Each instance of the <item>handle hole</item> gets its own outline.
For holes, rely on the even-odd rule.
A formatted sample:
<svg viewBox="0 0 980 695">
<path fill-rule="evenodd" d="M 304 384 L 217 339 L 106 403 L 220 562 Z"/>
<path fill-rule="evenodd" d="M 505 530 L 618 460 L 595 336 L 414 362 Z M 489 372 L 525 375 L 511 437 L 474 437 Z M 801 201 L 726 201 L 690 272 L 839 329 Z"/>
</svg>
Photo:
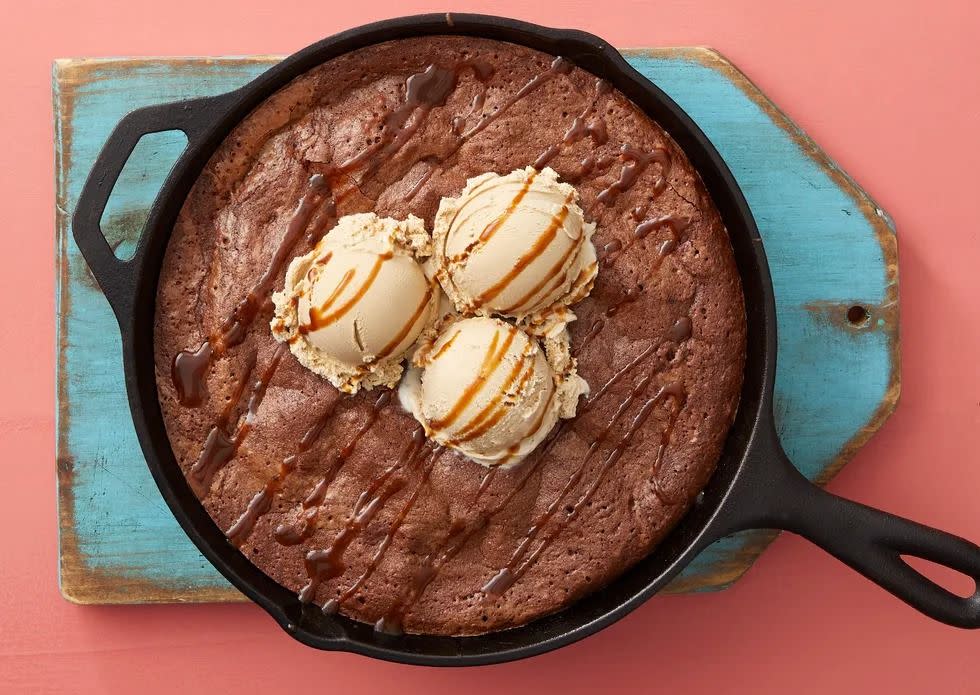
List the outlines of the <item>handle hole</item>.
<svg viewBox="0 0 980 695">
<path fill-rule="evenodd" d="M 100 221 L 100 229 L 119 260 L 126 261 L 134 255 L 152 204 L 174 164 L 187 146 L 187 138 L 182 131 L 176 130 L 146 134 L 138 141 L 121 172 L 107 202 Z"/>
<path fill-rule="evenodd" d="M 962 598 L 970 598 L 977 592 L 978 586 L 977 581 L 965 574 L 941 564 L 910 555 L 900 555 L 901 559 L 913 569 L 934 583 L 953 594 Z"/>
<path fill-rule="evenodd" d="M 846 314 L 848 322 L 853 326 L 858 327 L 862 327 L 867 325 L 870 318 L 870 314 L 867 308 L 861 305 L 853 305 L 847 310 Z"/>
</svg>

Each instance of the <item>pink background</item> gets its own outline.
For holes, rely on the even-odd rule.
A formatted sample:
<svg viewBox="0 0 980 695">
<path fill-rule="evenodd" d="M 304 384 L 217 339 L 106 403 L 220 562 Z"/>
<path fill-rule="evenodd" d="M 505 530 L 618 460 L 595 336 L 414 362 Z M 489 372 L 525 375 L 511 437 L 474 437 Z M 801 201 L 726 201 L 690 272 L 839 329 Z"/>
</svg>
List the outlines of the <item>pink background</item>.
<svg viewBox="0 0 980 695">
<path fill-rule="evenodd" d="M 363 694 L 400 691 L 498 693 L 526 686 L 569 693 L 619 690 L 801 692 L 878 690 L 884 692 L 976 692 L 980 687 L 980 636 L 928 621 L 797 537 L 783 536 L 735 587 L 720 594 L 657 598 L 600 635 L 546 656 L 510 665 L 460 671 L 400 667 L 348 655 L 318 653 L 295 644 L 254 606 L 77 607 L 64 601 L 57 592 L 53 393 L 53 170 L 50 65 L 53 58 L 73 56 L 289 53 L 340 29 L 387 16 L 447 8 L 442 4 L 374 0 L 368 3 L 222 0 L 106 1 L 30 2 L 6 7 L 0 26 L 2 107 L 0 111 L 0 206 L 4 251 L 0 256 L 0 352 L 6 359 L 0 370 L 0 548 L 0 691 L 123 692 L 285 691 L 294 688 Z M 543 23 L 587 28 L 621 46 L 709 44 L 727 54 L 893 214 L 900 231 L 904 393 L 896 415 L 830 486 L 836 492 L 979 540 L 980 442 L 980 331 L 976 301 L 980 286 L 976 184 L 980 167 L 980 40 L 980 5 L 969 0 L 929 2 L 928 12 L 905 9 L 911 3 L 826 0 L 806 9 L 781 0 L 738 2 L 730 0 L 540 0 L 536 2 L 461 2 L 451 9 L 499 12 Z"/>
</svg>

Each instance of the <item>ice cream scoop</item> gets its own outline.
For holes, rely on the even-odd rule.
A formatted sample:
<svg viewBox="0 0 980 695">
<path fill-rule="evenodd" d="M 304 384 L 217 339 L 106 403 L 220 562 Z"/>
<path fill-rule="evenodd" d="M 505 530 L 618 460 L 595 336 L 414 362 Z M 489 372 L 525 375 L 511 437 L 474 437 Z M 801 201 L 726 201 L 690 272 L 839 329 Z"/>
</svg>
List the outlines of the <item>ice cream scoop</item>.
<svg viewBox="0 0 980 695">
<path fill-rule="evenodd" d="M 513 317 L 517 320 L 578 301 L 588 295 L 597 271 L 595 250 L 591 240 L 595 225 L 585 222 L 574 187 L 559 181 L 556 172 L 549 168 L 539 171 L 530 167 L 502 176 L 490 173 L 469 179 L 459 198 L 443 198 L 435 219 L 433 235 L 434 259 L 443 288 L 461 313 Z"/>
<path fill-rule="evenodd" d="M 384 219 L 370 213 L 344 216 L 310 253 L 294 259 L 287 271 L 284 291 L 273 296 L 276 310 L 272 324 L 273 334 L 279 341 L 288 341 L 292 352 L 304 366 L 321 375 L 343 391 L 352 393 L 381 384 L 392 386 L 402 374 L 402 360 L 424 330 L 433 327 L 440 295 L 437 284 L 426 275 L 416 256 L 429 255 L 430 239 L 421 220 L 411 216 L 405 220 Z"/>
<path fill-rule="evenodd" d="M 579 396 L 588 391 L 588 386 L 575 372 L 573 362 L 557 365 L 536 340 L 518 327 L 497 318 L 475 317 L 457 321 L 444 328 L 433 342 L 416 355 L 415 364 L 403 379 L 400 395 L 403 404 L 425 428 L 427 436 L 445 446 L 453 448 L 481 464 L 494 465 L 517 462 L 531 452 L 545 437 L 560 417 L 573 416 Z"/>
</svg>

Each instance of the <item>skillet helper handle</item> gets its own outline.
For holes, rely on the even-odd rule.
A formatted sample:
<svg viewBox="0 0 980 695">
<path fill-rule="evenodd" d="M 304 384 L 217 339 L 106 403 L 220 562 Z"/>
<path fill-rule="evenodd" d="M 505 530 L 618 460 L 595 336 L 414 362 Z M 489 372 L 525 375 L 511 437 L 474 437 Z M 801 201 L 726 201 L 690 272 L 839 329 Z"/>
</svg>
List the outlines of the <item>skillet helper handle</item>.
<svg viewBox="0 0 980 695">
<path fill-rule="evenodd" d="M 755 454 L 758 460 L 749 462 L 748 474 L 735 485 L 731 508 L 734 517 L 725 522 L 724 534 L 750 528 L 770 528 L 791 531 L 806 538 L 919 611 L 941 622 L 963 628 L 980 628 L 980 547 L 965 539 L 834 495 L 807 480 L 786 457 L 773 432 L 768 454 Z M 967 597 L 958 596 L 917 571 L 903 559 L 903 555 L 930 561 L 962 573 L 975 580 L 973 594 Z"/>
<path fill-rule="evenodd" d="M 224 109 L 223 105 L 229 94 L 145 107 L 129 113 L 116 126 L 100 153 L 81 191 L 72 222 L 73 236 L 82 254 L 119 319 L 130 313 L 137 281 L 137 269 L 142 266 L 141 259 L 146 250 L 145 237 L 142 232 L 134 256 L 126 261 L 118 259 L 102 232 L 101 220 L 110 196 L 119 176 L 137 144 L 144 135 L 165 131 L 180 130 L 187 136 L 187 148 L 194 148 Z"/>
</svg>

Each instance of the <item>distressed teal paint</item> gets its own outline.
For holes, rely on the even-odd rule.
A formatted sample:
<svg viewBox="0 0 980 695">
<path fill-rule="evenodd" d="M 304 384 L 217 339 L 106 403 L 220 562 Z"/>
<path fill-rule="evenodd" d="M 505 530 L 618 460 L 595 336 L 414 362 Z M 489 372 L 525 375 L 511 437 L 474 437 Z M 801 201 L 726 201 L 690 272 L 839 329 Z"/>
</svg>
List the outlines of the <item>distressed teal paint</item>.
<svg viewBox="0 0 980 695">
<path fill-rule="evenodd" d="M 129 413 L 121 367 L 120 341 L 114 318 L 71 238 L 70 230 L 60 230 L 67 235 L 69 302 L 63 333 L 59 324 L 58 348 L 65 351 L 64 370 L 57 378 L 67 384 L 68 423 L 58 421 L 59 449 L 73 458 L 74 541 L 81 561 L 104 577 L 132 577 L 172 589 L 176 598 L 183 591 L 226 585 L 223 579 L 197 551 L 171 516 L 144 464 Z M 75 86 L 70 122 L 57 124 L 59 160 L 71 165 L 58 175 L 66 210 L 72 212 L 86 175 L 114 125 L 129 111 L 141 106 L 231 90 L 259 74 L 269 66 L 251 63 L 220 63 L 213 71 L 191 70 L 163 62 L 130 67 L 123 63 L 111 63 L 88 75 L 86 82 Z M 183 149 L 182 136 L 157 140 L 157 157 L 145 162 L 146 175 L 129 177 L 126 187 L 114 193 L 113 207 L 124 213 L 148 207 L 157 191 L 146 183 L 160 180 Z M 54 90 L 71 88 L 59 83 L 56 67 Z M 134 236 L 122 243 L 132 247 Z"/>
<path fill-rule="evenodd" d="M 813 479 L 831 470 L 847 443 L 872 419 L 887 393 L 893 368 L 894 331 L 849 329 L 819 318 L 807 305 L 830 302 L 882 305 L 891 300 L 887 263 L 873 227 L 855 199 L 717 65 L 685 50 L 677 53 L 631 54 L 628 60 L 677 100 L 703 128 L 732 168 L 754 212 L 772 267 L 779 321 L 779 359 L 776 389 L 776 422 L 785 447 L 797 466 Z M 67 418 L 59 421 L 59 451 L 73 457 L 74 542 L 85 565 L 103 576 L 135 579 L 170 588 L 176 601 L 185 592 L 224 587 L 224 581 L 196 551 L 168 512 L 143 463 L 128 412 L 115 321 L 70 238 L 70 230 L 58 230 L 67 236 L 68 304 L 59 338 Z M 101 62 L 75 87 L 65 82 L 66 71 L 55 70 L 55 92 L 73 90 L 72 111 L 58 114 L 59 161 L 71 164 L 59 174 L 59 187 L 68 212 L 73 210 L 81 185 L 110 130 L 126 112 L 143 105 L 222 92 L 237 87 L 263 71 L 272 61 L 200 60 Z M 105 220 L 122 241 L 120 253 L 131 247 L 138 230 L 133 222 L 152 200 L 159 180 L 182 150 L 182 137 L 159 137 L 143 161 L 134 160 Z M 704 589 L 720 588 L 734 575 L 717 569 L 751 561 L 739 559 L 760 540 L 746 533 L 714 544 L 684 573 L 685 587 Z"/>
</svg>

